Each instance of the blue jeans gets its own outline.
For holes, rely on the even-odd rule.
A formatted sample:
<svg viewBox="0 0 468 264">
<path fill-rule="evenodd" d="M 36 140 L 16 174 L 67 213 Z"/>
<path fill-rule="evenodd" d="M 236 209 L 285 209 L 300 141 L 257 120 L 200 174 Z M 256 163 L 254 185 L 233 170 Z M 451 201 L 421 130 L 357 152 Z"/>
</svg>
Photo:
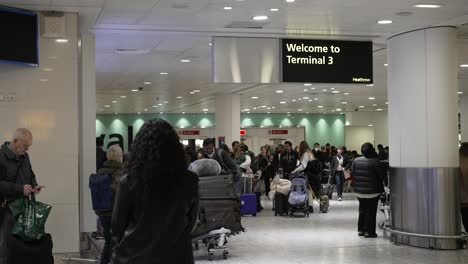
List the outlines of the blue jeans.
<svg viewBox="0 0 468 264">
<path fill-rule="evenodd" d="M 103 233 L 105 241 L 104 247 L 102 251 L 100 262 L 102 264 L 106 264 L 110 263 L 111 251 L 111 230 L 110 232 L 111 226 L 111 216 L 99 216 L 99 219 L 103 228 Z"/>
<path fill-rule="evenodd" d="M 343 190 L 344 186 L 344 175 L 343 171 L 337 171 L 335 174 L 336 190 L 337 188 L 338 197 L 342 197 Z"/>
</svg>

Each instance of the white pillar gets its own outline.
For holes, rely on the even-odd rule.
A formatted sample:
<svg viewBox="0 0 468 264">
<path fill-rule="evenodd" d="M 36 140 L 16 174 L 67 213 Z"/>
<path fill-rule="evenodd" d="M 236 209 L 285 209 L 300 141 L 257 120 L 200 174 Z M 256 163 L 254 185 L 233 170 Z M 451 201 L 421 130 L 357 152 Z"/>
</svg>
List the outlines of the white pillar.
<svg viewBox="0 0 468 264">
<path fill-rule="evenodd" d="M 464 142 L 468 142 L 468 79 L 459 79 L 459 91 L 461 91 L 465 93 L 459 97 L 459 109 L 460 113 L 461 133 L 461 141 Z"/>
<path fill-rule="evenodd" d="M 79 95 L 80 120 L 79 141 L 79 165 L 80 187 L 80 232 L 90 232 L 96 230 L 96 215 L 92 209 L 91 196 L 88 184 L 89 175 L 96 172 L 96 134 L 96 77 L 95 54 L 95 39 L 93 33 L 84 33 L 81 38 L 81 52 L 80 77 L 79 75 L 81 87 Z"/>
<path fill-rule="evenodd" d="M 215 134 L 217 145 L 219 137 L 225 137 L 225 142 L 230 148 L 230 144 L 234 141 L 240 141 L 240 95 L 232 94 L 218 94 L 215 98 Z"/>
<path fill-rule="evenodd" d="M 392 202 L 392 219 L 394 228 L 407 232 L 432 235 L 459 235 L 460 231 L 457 169 L 458 165 L 458 137 L 457 64 L 456 27 L 435 27 L 408 32 L 391 37 L 388 41 L 388 77 L 390 154 Z M 400 243 L 423 247 L 452 249 L 458 247 L 455 241 L 412 238 L 404 236 L 393 237 Z"/>
</svg>

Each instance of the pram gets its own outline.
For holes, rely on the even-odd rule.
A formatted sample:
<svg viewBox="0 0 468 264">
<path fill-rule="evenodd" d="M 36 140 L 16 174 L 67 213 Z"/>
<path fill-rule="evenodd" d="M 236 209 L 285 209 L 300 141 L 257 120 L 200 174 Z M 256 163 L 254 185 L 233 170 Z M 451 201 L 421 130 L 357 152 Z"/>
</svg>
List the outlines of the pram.
<svg viewBox="0 0 468 264">
<path fill-rule="evenodd" d="M 290 216 L 293 216 L 295 212 L 302 212 L 305 216 L 309 217 L 309 206 L 308 183 L 307 176 L 301 173 L 297 174 L 291 174 L 291 192 L 288 200 L 290 212 Z"/>
</svg>

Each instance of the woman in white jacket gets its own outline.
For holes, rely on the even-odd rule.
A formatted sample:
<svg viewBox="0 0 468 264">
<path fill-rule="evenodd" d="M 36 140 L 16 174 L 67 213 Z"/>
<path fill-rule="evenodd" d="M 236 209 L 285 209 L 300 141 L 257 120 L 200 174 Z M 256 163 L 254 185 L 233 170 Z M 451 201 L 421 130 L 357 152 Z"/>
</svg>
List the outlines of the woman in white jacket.
<svg viewBox="0 0 468 264">
<path fill-rule="evenodd" d="M 306 141 L 301 141 L 299 147 L 299 154 L 300 158 L 299 165 L 292 173 L 294 173 L 303 172 L 307 167 L 310 161 L 316 160 L 316 159 L 313 153 L 309 147 Z"/>
</svg>

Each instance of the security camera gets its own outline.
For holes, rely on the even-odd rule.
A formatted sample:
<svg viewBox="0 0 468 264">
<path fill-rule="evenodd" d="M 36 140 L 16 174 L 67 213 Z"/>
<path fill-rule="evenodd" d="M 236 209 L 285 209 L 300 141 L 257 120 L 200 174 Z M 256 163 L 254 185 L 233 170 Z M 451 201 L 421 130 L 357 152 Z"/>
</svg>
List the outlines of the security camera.
<svg viewBox="0 0 468 264">
<path fill-rule="evenodd" d="M 355 110 L 356 112 L 360 110 L 358 109 L 357 107 Z"/>
<path fill-rule="evenodd" d="M 136 88 L 140 91 L 141 91 L 145 88 L 141 87 Z"/>
</svg>

